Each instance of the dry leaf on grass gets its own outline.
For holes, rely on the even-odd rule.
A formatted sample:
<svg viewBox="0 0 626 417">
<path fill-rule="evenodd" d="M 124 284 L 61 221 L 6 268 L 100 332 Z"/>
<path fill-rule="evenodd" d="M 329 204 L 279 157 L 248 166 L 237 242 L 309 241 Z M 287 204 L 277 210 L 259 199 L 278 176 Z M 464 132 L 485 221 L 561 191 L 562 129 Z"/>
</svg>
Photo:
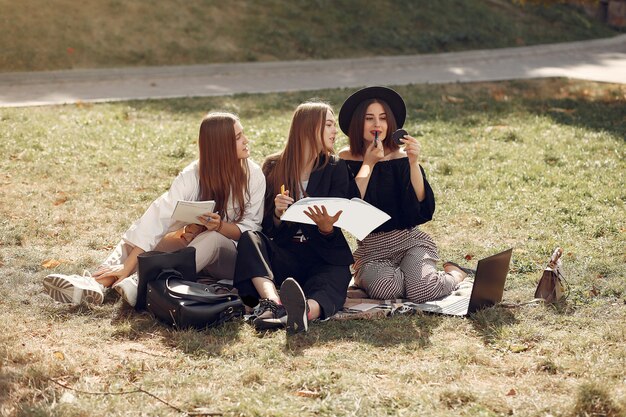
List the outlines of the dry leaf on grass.
<svg viewBox="0 0 626 417">
<path fill-rule="evenodd" d="M 488 133 L 494 130 L 502 131 L 503 130 L 507 130 L 511 127 L 507 125 L 495 125 L 493 126 L 488 126 L 483 130 L 487 133 Z"/>
<path fill-rule="evenodd" d="M 526 345 L 512 344 L 513 345 L 509 345 L 508 349 L 512 352 L 515 353 L 519 353 L 527 351 L 529 348 L 530 347 Z"/>
<path fill-rule="evenodd" d="M 509 396 L 513 396 L 517 395 L 517 393 L 515 389 L 513 388 L 512 387 L 506 395 Z"/>
<path fill-rule="evenodd" d="M 303 397 L 310 398 L 318 398 L 322 395 L 318 392 L 309 390 L 300 390 L 296 392 L 296 395 Z"/>
<path fill-rule="evenodd" d="M 65 356 L 63 352 L 59 351 L 54 351 L 56 352 L 53 352 L 54 357 L 59 360 L 65 360 Z"/>
<path fill-rule="evenodd" d="M 53 203 L 54 206 L 58 206 L 65 203 L 68 199 L 68 197 L 66 193 L 62 192 L 59 192 L 57 197 Z"/>
<path fill-rule="evenodd" d="M 203 407 L 198 407 L 186 413 L 187 415 L 192 416 L 200 417 L 201 416 L 221 416 L 224 414 L 220 412 L 211 411 L 210 409 Z"/>
<path fill-rule="evenodd" d="M 549 108 L 548 111 L 553 112 L 569 114 L 575 113 L 576 111 L 576 109 L 568 109 L 553 107 L 554 108 Z"/>
<path fill-rule="evenodd" d="M 59 400 L 60 403 L 72 403 L 76 402 L 76 398 L 75 395 L 68 391 L 65 391 Z"/>
<path fill-rule="evenodd" d="M 54 268 L 60 265 L 61 263 L 61 261 L 53 259 L 49 259 L 42 262 L 41 266 L 44 268 L 49 269 Z"/>
<path fill-rule="evenodd" d="M 459 103 L 463 103 L 465 101 L 464 99 L 449 95 L 442 95 L 441 98 L 443 102 L 453 103 L 455 104 Z"/>
</svg>

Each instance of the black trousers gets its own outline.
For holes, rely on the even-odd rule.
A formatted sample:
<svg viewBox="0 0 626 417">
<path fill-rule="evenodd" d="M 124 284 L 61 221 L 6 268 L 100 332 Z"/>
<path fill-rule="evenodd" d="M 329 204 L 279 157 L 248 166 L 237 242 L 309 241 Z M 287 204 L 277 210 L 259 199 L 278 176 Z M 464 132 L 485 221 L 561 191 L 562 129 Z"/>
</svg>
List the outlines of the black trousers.
<svg viewBox="0 0 626 417">
<path fill-rule="evenodd" d="M 263 277 L 273 281 L 278 289 L 286 278 L 292 277 L 299 283 L 308 299 L 315 300 L 321 307 L 321 318 L 330 317 L 343 307 L 351 277 L 349 266 L 333 265 L 325 261 L 310 248 L 308 242 L 299 243 L 291 242 L 285 247 L 278 246 L 275 242 L 262 233 L 246 231 L 242 234 L 238 243 L 238 250 L 234 278 L 234 286 L 245 304 L 251 306 L 257 305 L 260 296 L 252 282 L 252 278 Z"/>
</svg>

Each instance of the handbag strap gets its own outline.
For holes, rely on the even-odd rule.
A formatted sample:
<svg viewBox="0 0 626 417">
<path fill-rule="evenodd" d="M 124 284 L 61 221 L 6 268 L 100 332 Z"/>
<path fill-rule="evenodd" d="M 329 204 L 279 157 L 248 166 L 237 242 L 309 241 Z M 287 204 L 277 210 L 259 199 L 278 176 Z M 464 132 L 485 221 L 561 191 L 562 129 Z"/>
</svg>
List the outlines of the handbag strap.
<svg viewBox="0 0 626 417">
<path fill-rule="evenodd" d="M 183 280 L 182 279 L 184 278 L 183 274 L 179 271 L 175 269 L 171 268 L 168 268 L 164 269 L 157 275 L 156 280 L 159 280 L 168 279 L 172 277 Z"/>
<path fill-rule="evenodd" d="M 221 294 L 217 292 L 225 287 L 216 284 L 208 285 L 183 280 L 178 277 L 171 276 L 166 279 L 166 288 L 168 293 L 173 296 L 178 298 L 206 303 L 210 304 L 214 304 L 226 301 L 230 301 L 236 298 L 236 296 L 230 292 Z"/>
</svg>

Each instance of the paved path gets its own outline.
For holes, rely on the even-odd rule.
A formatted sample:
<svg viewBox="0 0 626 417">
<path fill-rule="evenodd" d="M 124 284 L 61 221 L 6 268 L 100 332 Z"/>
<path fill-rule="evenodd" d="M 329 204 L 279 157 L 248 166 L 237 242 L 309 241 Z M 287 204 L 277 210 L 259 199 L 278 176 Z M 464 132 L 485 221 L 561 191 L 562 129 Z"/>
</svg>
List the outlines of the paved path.
<svg viewBox="0 0 626 417">
<path fill-rule="evenodd" d="M 14 107 L 83 102 L 97 102 L 136 99 L 226 95 L 237 93 L 259 93 L 346 87 L 357 87 L 376 84 L 395 85 L 418 83 L 445 83 L 552 77 L 566 77 L 626 84 L 626 33 L 613 38 L 558 44 L 437 54 L 370 58 L 227 64 L 57 71 L 26 73 L 0 73 L 0 107 Z"/>
</svg>

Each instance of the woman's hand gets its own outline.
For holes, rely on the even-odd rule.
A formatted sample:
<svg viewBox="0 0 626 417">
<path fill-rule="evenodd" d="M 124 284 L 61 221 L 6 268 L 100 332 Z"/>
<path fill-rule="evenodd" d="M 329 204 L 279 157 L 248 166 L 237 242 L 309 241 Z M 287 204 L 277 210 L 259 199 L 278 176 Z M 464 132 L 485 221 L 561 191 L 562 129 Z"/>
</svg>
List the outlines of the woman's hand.
<svg viewBox="0 0 626 417">
<path fill-rule="evenodd" d="M 408 157 L 410 165 L 419 165 L 420 161 L 421 151 L 421 147 L 418 141 L 413 137 L 409 135 L 405 135 L 400 141 L 405 145 L 404 149 Z"/>
<path fill-rule="evenodd" d="M 293 198 L 289 196 L 289 190 L 285 190 L 284 194 L 278 193 L 274 200 L 275 207 L 275 211 L 274 213 L 275 217 L 279 218 L 289 206 L 294 203 Z"/>
<path fill-rule="evenodd" d="M 375 147 L 375 143 L 373 140 L 366 148 L 363 160 L 366 165 L 372 166 L 384 158 L 385 155 L 384 152 L 383 142 L 379 140 L 377 145 Z"/>
<path fill-rule="evenodd" d="M 201 233 L 207 230 L 204 226 L 196 224 L 188 224 L 183 228 L 183 232 L 180 237 L 187 245 Z"/>
<path fill-rule="evenodd" d="M 219 228 L 222 221 L 218 213 L 209 212 L 197 217 L 200 222 L 201 222 L 208 231 L 214 231 Z"/>
<path fill-rule="evenodd" d="M 318 227 L 319 231 L 323 234 L 327 235 L 332 233 L 334 224 L 337 222 L 342 212 L 341 210 L 337 212 L 334 216 L 330 216 L 326 210 L 325 206 L 321 205 L 321 210 L 317 205 L 310 207 L 304 211 L 305 215 L 315 222 Z"/>
<path fill-rule="evenodd" d="M 116 265 L 112 266 L 102 267 L 93 273 L 92 276 L 95 280 L 106 287 L 109 287 L 116 284 L 127 277 L 131 275 L 133 271 L 131 268 L 124 265 Z"/>
</svg>

